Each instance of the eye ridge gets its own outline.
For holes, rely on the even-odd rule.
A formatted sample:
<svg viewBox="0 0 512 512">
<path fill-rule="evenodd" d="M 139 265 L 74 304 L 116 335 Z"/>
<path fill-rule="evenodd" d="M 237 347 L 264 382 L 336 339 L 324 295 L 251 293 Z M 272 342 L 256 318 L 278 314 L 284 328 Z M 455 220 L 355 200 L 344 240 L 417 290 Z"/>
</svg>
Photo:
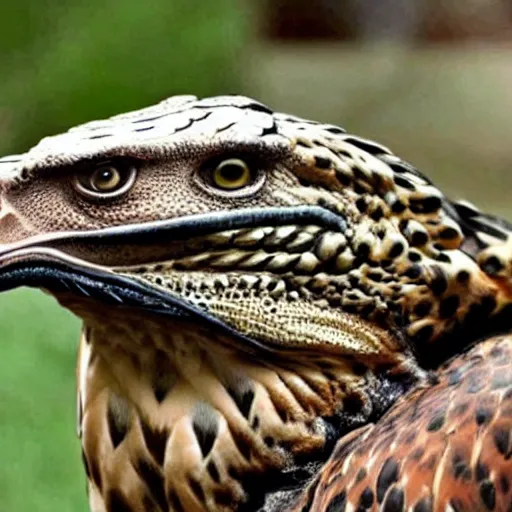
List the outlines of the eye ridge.
<svg viewBox="0 0 512 512">
<path fill-rule="evenodd" d="M 72 182 L 74 189 L 81 195 L 87 199 L 95 200 L 117 198 L 127 193 L 132 187 L 135 182 L 137 174 L 137 169 L 132 163 L 128 164 L 120 164 L 109 162 L 104 162 L 91 169 L 82 170 L 74 175 Z"/>
</svg>

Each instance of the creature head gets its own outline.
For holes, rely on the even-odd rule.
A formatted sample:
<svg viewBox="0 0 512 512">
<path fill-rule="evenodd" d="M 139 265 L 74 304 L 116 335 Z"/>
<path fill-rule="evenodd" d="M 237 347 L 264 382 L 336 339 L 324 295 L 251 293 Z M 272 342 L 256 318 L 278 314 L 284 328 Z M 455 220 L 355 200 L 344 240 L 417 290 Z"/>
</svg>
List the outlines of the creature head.
<svg viewBox="0 0 512 512">
<path fill-rule="evenodd" d="M 77 127 L 64 134 L 44 139 L 26 154 L 0 159 L 0 289 L 24 285 L 46 288 L 84 320 L 87 344 L 80 361 L 79 389 L 117 382 L 106 401 L 90 403 L 82 392 L 78 410 L 86 409 L 84 443 L 89 466 L 106 458 L 107 448 L 98 448 L 98 425 L 108 424 L 112 454 L 128 432 L 139 432 L 146 442 L 132 441 L 131 455 L 144 445 L 157 463 L 167 468 L 174 492 L 216 503 L 219 475 L 210 462 L 222 460 L 225 468 L 224 491 L 232 502 L 243 501 L 240 475 L 287 467 L 296 455 L 322 453 L 329 440 L 380 415 L 421 373 L 421 369 L 442 360 L 507 318 L 510 295 L 510 225 L 464 203 L 452 204 L 428 179 L 380 145 L 345 133 L 339 128 L 273 112 L 263 105 L 241 96 L 198 100 L 189 96 L 172 98 L 154 107 Z M 140 421 L 134 425 L 135 408 Z M 125 460 L 115 453 L 111 460 Z"/>
<path fill-rule="evenodd" d="M 48 138 L 24 155 L 2 159 L 2 217 L 0 229 L 3 246 L 4 286 L 23 282 L 44 286 L 58 294 L 62 289 L 114 304 L 130 303 L 129 291 L 140 294 L 132 306 L 169 311 L 204 320 L 258 345 L 275 351 L 294 347 L 362 354 L 378 352 L 380 343 L 366 326 L 375 324 L 403 337 L 416 350 L 422 350 L 478 313 L 481 320 L 502 309 L 508 297 L 508 282 L 495 276 L 508 272 L 507 251 L 508 224 L 478 222 L 480 214 L 468 205 L 452 205 L 428 179 L 380 145 L 347 134 L 339 128 L 272 112 L 265 106 L 240 96 L 198 100 L 192 97 L 175 97 L 151 108 L 78 127 L 62 135 Z"/>
</svg>

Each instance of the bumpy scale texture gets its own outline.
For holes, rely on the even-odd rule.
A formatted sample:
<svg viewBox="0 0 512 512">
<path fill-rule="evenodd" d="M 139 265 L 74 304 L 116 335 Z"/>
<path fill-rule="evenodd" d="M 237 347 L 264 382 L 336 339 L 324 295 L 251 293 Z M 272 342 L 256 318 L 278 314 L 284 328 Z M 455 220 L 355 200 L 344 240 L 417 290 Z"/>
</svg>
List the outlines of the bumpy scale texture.
<svg viewBox="0 0 512 512">
<path fill-rule="evenodd" d="M 425 176 L 381 145 L 346 133 L 340 128 L 278 113 L 251 99 L 237 96 L 202 99 L 175 96 L 153 107 L 80 126 L 64 134 L 44 139 L 26 154 L 0 159 L 0 266 L 51 260 L 96 277 L 30 282 L 50 291 L 85 322 L 78 364 L 78 421 L 92 511 L 236 511 L 263 510 L 460 512 L 465 511 L 512 511 L 512 338 L 491 336 L 511 328 L 512 228 L 507 222 L 483 213 L 469 203 L 449 201 Z M 72 180 L 102 163 L 135 162 L 138 177 L 129 192 L 113 200 L 89 200 L 77 193 Z M 250 184 L 234 191 L 217 190 L 208 179 L 210 169 L 230 157 L 246 161 L 253 175 Z M 198 315 L 194 321 L 162 314 L 167 298 L 184 304 Z M 144 298 L 128 300 L 111 282 L 142 286 Z"/>
</svg>

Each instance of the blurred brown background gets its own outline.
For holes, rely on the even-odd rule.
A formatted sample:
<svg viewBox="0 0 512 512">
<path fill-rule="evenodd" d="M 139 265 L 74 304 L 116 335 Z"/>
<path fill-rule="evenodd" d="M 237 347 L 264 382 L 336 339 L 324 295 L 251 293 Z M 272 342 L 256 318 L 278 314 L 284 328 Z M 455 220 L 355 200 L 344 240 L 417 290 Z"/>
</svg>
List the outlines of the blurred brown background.
<svg viewBox="0 0 512 512">
<path fill-rule="evenodd" d="M 149 105 L 169 95 L 191 93 L 199 96 L 232 93 L 254 96 L 278 110 L 339 124 L 352 132 L 381 141 L 427 174 L 450 196 L 468 198 L 484 208 L 512 219 L 510 197 L 512 190 L 512 0 L 214 0 L 58 0 L 19 0 L 0 4 L 0 154 L 24 151 L 39 139 L 85 121 Z M 75 405 L 74 362 L 80 323 L 39 291 L 20 290 L 0 295 L 0 459 L 0 512 L 62 512 L 86 510 L 85 486 L 74 425 Z"/>
<path fill-rule="evenodd" d="M 300 115 L 337 123 L 349 130 L 384 143 L 401 156 L 409 160 L 435 180 L 446 193 L 454 197 L 465 197 L 494 212 L 512 217 L 509 195 L 512 191 L 512 154 L 510 141 L 512 125 L 512 0 L 269 0 L 256 9 L 259 20 L 257 35 L 252 46 L 248 90 L 279 109 L 288 110 Z"/>
</svg>

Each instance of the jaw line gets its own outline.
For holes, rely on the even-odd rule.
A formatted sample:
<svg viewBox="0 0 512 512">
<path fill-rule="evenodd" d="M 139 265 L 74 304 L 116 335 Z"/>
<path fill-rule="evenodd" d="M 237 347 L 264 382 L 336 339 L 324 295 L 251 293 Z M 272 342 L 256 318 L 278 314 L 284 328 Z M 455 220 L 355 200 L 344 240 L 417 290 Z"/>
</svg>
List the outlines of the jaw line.
<svg viewBox="0 0 512 512">
<path fill-rule="evenodd" d="M 0 278 L 4 262 L 13 252 L 23 248 L 56 246 L 59 242 L 68 244 L 84 242 L 107 246 L 123 244 L 143 244 L 148 242 L 153 243 L 160 237 L 177 240 L 186 239 L 191 236 L 201 236 L 217 231 L 222 231 L 262 226 L 278 226 L 290 224 L 306 225 L 311 224 L 317 225 L 343 233 L 347 228 L 345 217 L 322 207 L 306 205 L 293 207 L 277 207 L 242 209 L 184 216 L 176 219 L 154 221 L 150 222 L 129 224 L 85 231 L 70 231 L 31 236 L 20 242 L 0 245 Z"/>
<path fill-rule="evenodd" d="M 156 289 L 137 280 L 118 275 L 101 267 L 88 264 L 78 259 L 57 257 L 57 252 L 46 248 L 39 248 L 32 251 L 21 250 L 12 254 L 12 260 L 3 266 L 0 272 L 0 292 L 6 291 L 22 286 L 45 289 L 55 294 L 70 293 L 97 301 L 109 306 L 133 308 L 172 319 L 190 322 L 200 322 L 219 333 L 230 337 L 246 350 L 276 354 L 287 350 L 283 347 L 277 347 L 242 334 L 221 320 L 185 300 Z"/>
<path fill-rule="evenodd" d="M 198 321 L 215 330 L 239 341 L 241 348 L 275 354 L 286 352 L 288 348 L 260 341 L 250 336 L 242 334 L 210 313 L 181 298 L 157 289 L 139 280 L 119 275 L 105 267 L 73 256 L 55 247 L 60 243 L 69 244 L 84 242 L 101 245 L 120 245 L 125 243 L 145 245 L 159 238 L 178 240 L 222 230 L 261 226 L 276 226 L 289 224 L 318 225 L 341 232 L 347 229 L 345 217 L 318 206 L 243 209 L 187 216 L 177 219 L 119 226 L 83 232 L 64 232 L 43 236 L 36 236 L 17 243 L 0 246 L 0 292 L 23 286 L 46 289 L 54 294 L 71 293 L 109 305 L 131 307 L 171 318 L 194 322 Z"/>
</svg>

